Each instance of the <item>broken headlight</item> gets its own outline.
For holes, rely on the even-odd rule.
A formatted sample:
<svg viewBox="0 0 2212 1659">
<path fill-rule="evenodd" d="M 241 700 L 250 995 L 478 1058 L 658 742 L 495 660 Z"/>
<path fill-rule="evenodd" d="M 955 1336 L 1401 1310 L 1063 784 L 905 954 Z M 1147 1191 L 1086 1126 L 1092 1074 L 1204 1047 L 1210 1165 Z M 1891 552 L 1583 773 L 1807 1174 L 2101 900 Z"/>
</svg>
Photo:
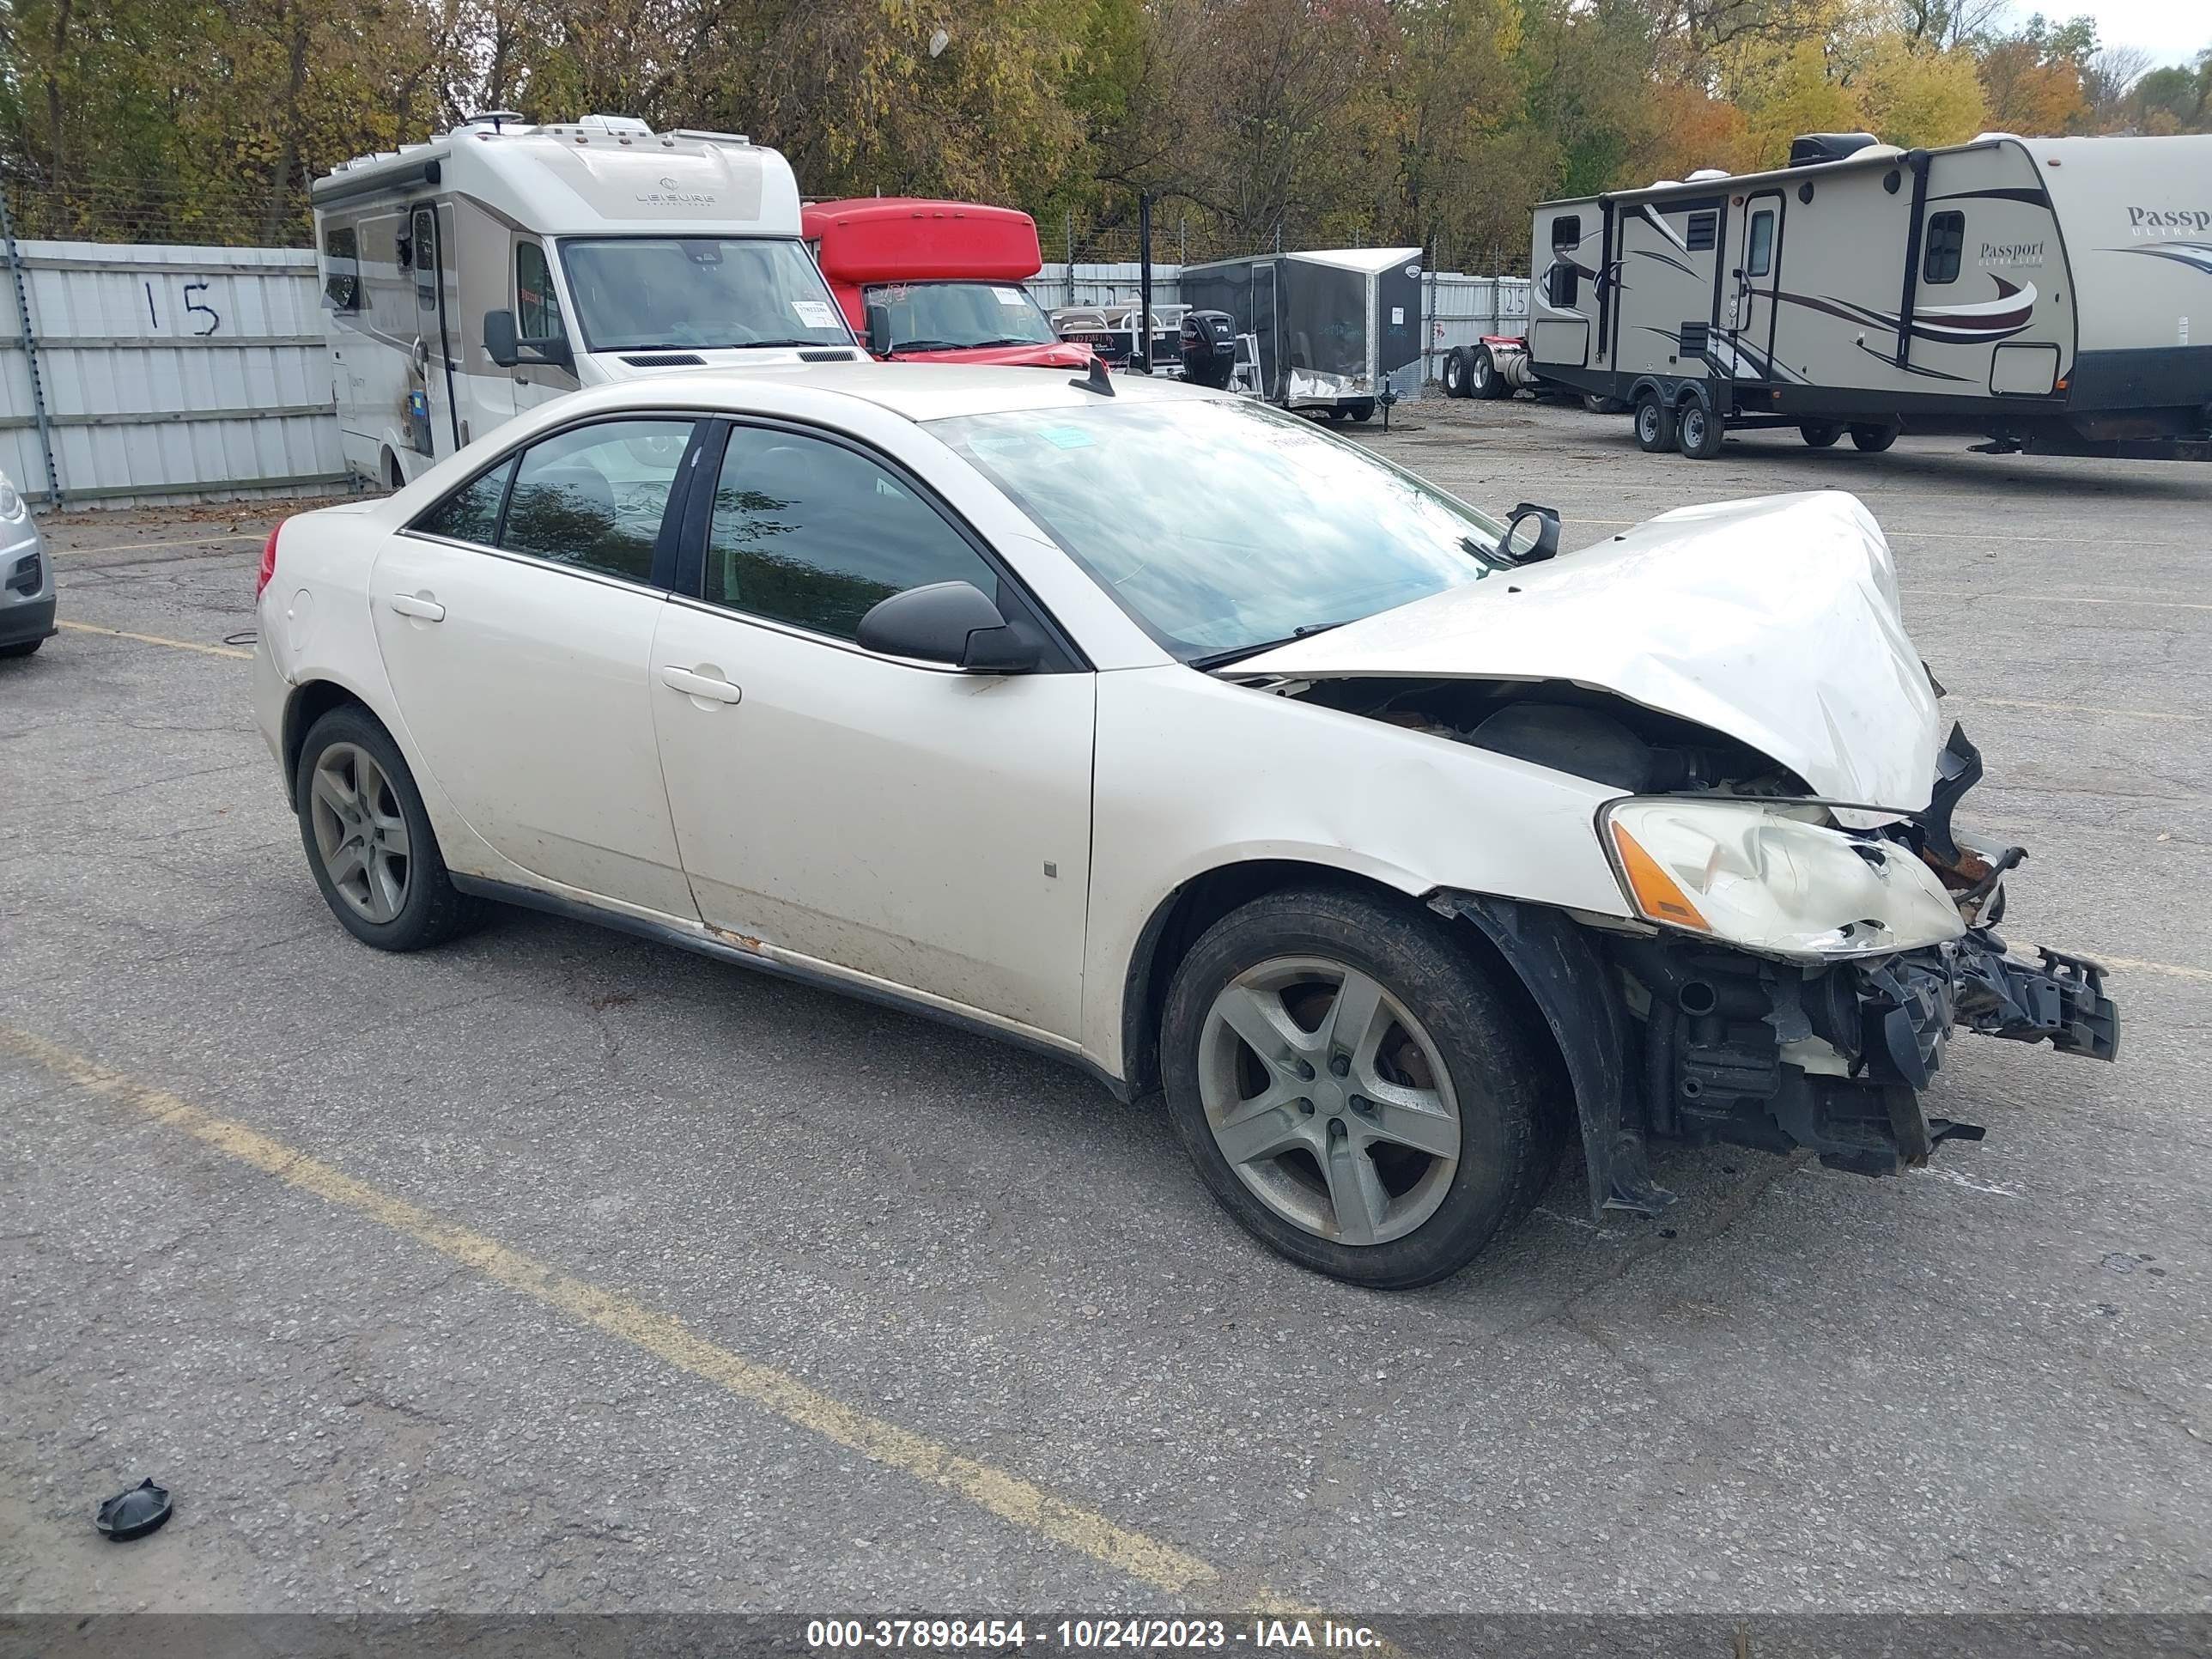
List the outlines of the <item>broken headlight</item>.
<svg viewBox="0 0 2212 1659">
<path fill-rule="evenodd" d="M 1956 905 L 1933 870 L 1899 844 L 1830 827 L 1821 808 L 1777 801 L 1682 797 L 1636 797 L 1613 801 L 1599 813 L 1600 833 L 1633 912 L 1647 921 L 1764 954 L 1806 962 L 1887 954 L 1959 938 L 1966 931 Z"/>
</svg>

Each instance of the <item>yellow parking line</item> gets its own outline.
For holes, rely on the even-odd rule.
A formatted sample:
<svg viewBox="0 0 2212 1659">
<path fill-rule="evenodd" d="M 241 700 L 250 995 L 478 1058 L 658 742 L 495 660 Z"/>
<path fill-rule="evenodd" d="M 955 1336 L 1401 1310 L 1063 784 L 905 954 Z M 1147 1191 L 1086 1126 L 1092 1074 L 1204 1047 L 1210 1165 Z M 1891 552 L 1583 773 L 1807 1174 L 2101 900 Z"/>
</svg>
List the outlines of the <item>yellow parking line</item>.
<svg viewBox="0 0 2212 1659">
<path fill-rule="evenodd" d="M 1906 598 L 1957 600 L 1977 604 L 1996 599 L 2041 604 L 2063 604 L 2212 611 L 2212 603 L 2184 601 L 2160 599 L 2142 599 L 2015 592 L 2008 590 L 1950 589 L 1900 589 L 1901 595 Z"/>
<path fill-rule="evenodd" d="M 203 537 L 156 540 L 90 548 L 55 545 L 56 553 L 72 556 L 97 556 L 147 550 L 157 550 L 233 540 L 265 541 L 267 532 L 222 532 Z"/>
<path fill-rule="evenodd" d="M 0 1053 L 31 1062 L 57 1079 L 184 1133 L 232 1158 L 380 1224 L 785 1420 L 890 1468 L 949 1489 L 1002 1519 L 1159 1589 L 1179 1595 L 1224 1584 L 1224 1575 L 1210 1563 L 892 1423 L 860 1412 L 786 1373 L 708 1341 L 672 1317 L 599 1288 L 345 1175 L 331 1165 L 36 1036 L 0 1025 Z M 1259 1591 L 1260 1598 L 1280 1609 L 1279 1599 Z"/>
<path fill-rule="evenodd" d="M 252 652 L 227 646 L 210 645 L 113 629 L 62 618 L 55 625 L 64 629 L 155 645 L 232 659 L 252 660 Z"/>
</svg>

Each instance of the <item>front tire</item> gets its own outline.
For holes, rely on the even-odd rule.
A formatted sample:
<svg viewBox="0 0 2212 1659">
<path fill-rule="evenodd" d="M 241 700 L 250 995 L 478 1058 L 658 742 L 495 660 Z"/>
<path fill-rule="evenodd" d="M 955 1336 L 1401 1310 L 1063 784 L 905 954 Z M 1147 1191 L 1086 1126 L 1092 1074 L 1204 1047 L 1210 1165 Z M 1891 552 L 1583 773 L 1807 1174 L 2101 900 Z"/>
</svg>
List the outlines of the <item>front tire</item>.
<svg viewBox="0 0 2212 1659">
<path fill-rule="evenodd" d="M 1323 889 L 1297 889 L 1263 896 L 1209 928 L 1177 969 L 1163 1024 L 1162 1061 L 1170 1116 L 1206 1186 L 1241 1226 L 1279 1253 L 1310 1269 L 1373 1289 L 1409 1289 L 1455 1273 L 1531 1208 L 1558 1161 L 1565 1122 L 1540 1097 L 1538 1068 L 1508 1010 L 1443 921 L 1413 906 Z"/>
<path fill-rule="evenodd" d="M 0 660 L 27 658 L 37 653 L 45 643 L 45 636 L 37 639 L 0 646 Z"/>
<path fill-rule="evenodd" d="M 1896 426 L 1871 424 L 1852 424 L 1850 428 L 1850 435 L 1856 448 L 1865 453 L 1880 453 L 1890 449 L 1899 433 Z"/>
<path fill-rule="evenodd" d="M 365 709 L 349 705 L 333 709 L 317 720 L 302 744 L 293 795 L 307 861 L 323 896 L 342 925 L 366 945 L 389 951 L 413 951 L 442 943 L 477 923 L 483 907 L 453 887 L 410 769 L 388 733 Z"/>
<path fill-rule="evenodd" d="M 1664 453 L 1675 447 L 1674 411 L 1659 398 L 1656 391 L 1646 390 L 1635 400 L 1633 428 L 1638 447 L 1647 453 Z"/>
</svg>

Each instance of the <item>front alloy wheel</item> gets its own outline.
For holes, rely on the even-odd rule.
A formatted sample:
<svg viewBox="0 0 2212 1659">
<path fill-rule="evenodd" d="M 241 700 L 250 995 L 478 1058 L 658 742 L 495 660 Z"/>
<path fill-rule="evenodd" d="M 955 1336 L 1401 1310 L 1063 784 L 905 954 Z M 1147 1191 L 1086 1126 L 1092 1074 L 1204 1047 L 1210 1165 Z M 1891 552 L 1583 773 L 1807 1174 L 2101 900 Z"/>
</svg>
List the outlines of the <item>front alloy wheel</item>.
<svg viewBox="0 0 2212 1659">
<path fill-rule="evenodd" d="M 1244 1230 L 1294 1262 L 1351 1282 L 1387 1290 L 1425 1285 L 1455 1272 L 1527 1212 L 1557 1161 L 1566 1120 L 1525 1032 L 1528 1012 L 1487 979 L 1460 927 L 1392 895 L 1319 887 L 1282 890 L 1255 899 L 1209 927 L 1180 962 L 1163 1012 L 1160 1055 L 1168 1106 L 1177 1133 L 1208 1189 Z"/>
<path fill-rule="evenodd" d="M 1434 1215 L 1457 1167 L 1460 1148 L 1459 1112 L 1434 1042 L 1413 1016 L 1372 977 L 1344 963 L 1317 957 L 1281 957 L 1256 964 L 1221 989 L 1207 1014 L 1199 1053 L 1199 1088 L 1214 1142 L 1241 1182 L 1275 1214 L 1308 1232 L 1352 1245 L 1369 1245 L 1405 1237 Z"/>
</svg>

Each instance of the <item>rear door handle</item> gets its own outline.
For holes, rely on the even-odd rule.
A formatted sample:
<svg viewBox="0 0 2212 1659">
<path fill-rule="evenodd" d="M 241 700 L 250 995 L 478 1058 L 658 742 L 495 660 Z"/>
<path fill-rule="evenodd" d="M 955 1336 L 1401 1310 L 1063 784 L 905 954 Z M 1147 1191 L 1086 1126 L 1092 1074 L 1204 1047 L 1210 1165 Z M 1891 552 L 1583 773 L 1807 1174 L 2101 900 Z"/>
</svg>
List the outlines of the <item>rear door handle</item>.
<svg viewBox="0 0 2212 1659">
<path fill-rule="evenodd" d="M 446 614 L 445 607 L 427 597 L 400 593 L 393 595 L 390 600 L 391 608 L 398 614 L 429 622 L 441 621 Z"/>
<path fill-rule="evenodd" d="M 659 672 L 662 683 L 671 689 L 695 697 L 734 705 L 741 701 L 741 689 L 726 678 L 673 665 L 664 665 Z"/>
</svg>

